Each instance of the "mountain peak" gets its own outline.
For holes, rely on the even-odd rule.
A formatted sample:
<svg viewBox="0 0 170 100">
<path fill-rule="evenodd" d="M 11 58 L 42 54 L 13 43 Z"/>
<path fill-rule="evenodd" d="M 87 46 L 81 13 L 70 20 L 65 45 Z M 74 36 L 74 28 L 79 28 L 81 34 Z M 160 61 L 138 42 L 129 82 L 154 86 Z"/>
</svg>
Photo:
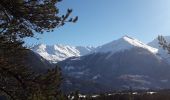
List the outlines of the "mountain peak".
<svg viewBox="0 0 170 100">
<path fill-rule="evenodd" d="M 66 58 L 77 56 L 75 57 L 81 56 L 87 54 L 93 50 L 95 48 L 89 47 L 82 47 L 84 46 L 80 47 L 72 46 L 60 44 L 50 45 L 43 44 L 39 44 L 39 45 L 34 46 L 32 50 L 40 55 L 47 60 L 53 63 L 56 63 L 63 60 L 68 59 Z"/>
<path fill-rule="evenodd" d="M 149 46 L 144 43 L 143 43 L 140 41 L 134 38 L 130 37 L 126 35 L 127 36 L 124 36 L 121 38 L 117 40 L 115 40 L 111 42 L 101 46 L 97 48 L 94 52 L 111 52 L 113 53 L 126 50 L 136 47 L 146 49 L 151 52 L 155 54 L 155 52 L 156 54 L 158 50 L 155 48 Z"/>
<path fill-rule="evenodd" d="M 122 36 L 122 38 L 129 38 L 133 39 L 133 38 L 127 35 L 123 35 L 125 36 Z"/>
</svg>

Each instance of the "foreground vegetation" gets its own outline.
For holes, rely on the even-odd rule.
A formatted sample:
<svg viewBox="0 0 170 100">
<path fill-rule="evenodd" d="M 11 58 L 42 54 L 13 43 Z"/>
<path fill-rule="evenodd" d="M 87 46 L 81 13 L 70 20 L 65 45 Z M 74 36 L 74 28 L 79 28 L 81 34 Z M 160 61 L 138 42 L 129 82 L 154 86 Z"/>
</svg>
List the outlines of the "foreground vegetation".
<svg viewBox="0 0 170 100">
<path fill-rule="evenodd" d="M 0 3 L 0 97 L 4 96 L 8 100 L 62 100 L 63 95 L 62 94 L 59 87 L 62 79 L 60 68 L 57 67 L 44 72 L 37 73 L 28 62 L 27 58 L 31 52 L 24 45 L 24 38 L 36 38 L 35 35 L 37 33 L 42 34 L 45 32 L 50 32 L 54 30 L 54 28 L 58 28 L 62 26 L 67 22 L 75 23 L 78 19 L 78 17 L 73 17 L 75 18 L 70 17 L 72 10 L 70 9 L 67 10 L 66 14 L 63 15 L 59 14 L 59 10 L 57 4 L 62 0 L 2 0 Z"/>
</svg>

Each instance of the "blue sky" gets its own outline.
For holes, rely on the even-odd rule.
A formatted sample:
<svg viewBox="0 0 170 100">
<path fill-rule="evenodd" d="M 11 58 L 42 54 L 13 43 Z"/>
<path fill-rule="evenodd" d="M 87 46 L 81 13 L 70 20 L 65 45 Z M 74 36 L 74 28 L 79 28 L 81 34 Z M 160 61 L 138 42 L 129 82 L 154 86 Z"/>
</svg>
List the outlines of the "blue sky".
<svg viewBox="0 0 170 100">
<path fill-rule="evenodd" d="M 126 35 L 136 38 L 146 43 L 152 40 L 158 36 L 159 34 L 166 35 L 170 35 L 170 0 L 64 0 L 57 6 L 59 6 L 61 14 L 63 14 L 66 12 L 67 8 L 72 8 L 73 10 L 72 16 L 79 16 L 79 21 L 75 24 L 69 23 L 67 24 L 63 27 L 57 29 L 56 28 L 54 32 L 46 33 L 42 34 L 44 35 L 38 35 L 36 36 L 40 38 L 40 40 L 31 39 L 27 39 L 26 42 L 28 44 L 37 44 L 42 43 L 50 45 L 55 44 L 63 44 L 74 45 L 74 46 L 78 45 L 82 45 L 86 46 L 88 45 L 97 46 L 114 40 Z"/>
</svg>

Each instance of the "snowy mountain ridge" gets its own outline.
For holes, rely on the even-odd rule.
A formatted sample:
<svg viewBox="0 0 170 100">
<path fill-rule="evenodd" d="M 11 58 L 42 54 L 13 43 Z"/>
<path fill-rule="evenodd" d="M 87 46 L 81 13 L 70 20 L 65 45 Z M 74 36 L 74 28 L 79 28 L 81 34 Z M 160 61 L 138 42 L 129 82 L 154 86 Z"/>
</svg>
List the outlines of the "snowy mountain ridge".
<svg viewBox="0 0 170 100">
<path fill-rule="evenodd" d="M 169 59 L 169 63 L 170 61 L 170 57 L 168 54 L 167 56 L 167 51 L 164 50 L 159 46 L 158 41 L 159 40 L 155 39 L 151 42 L 147 44 L 146 44 L 142 42 L 137 39 L 127 36 L 123 36 L 123 37 L 117 40 L 115 40 L 109 43 L 107 43 L 101 46 L 96 47 L 88 46 L 87 47 L 81 46 L 72 46 L 59 44 L 53 45 L 49 45 L 41 44 L 34 46 L 34 48 L 32 50 L 40 55 L 44 58 L 52 63 L 56 63 L 60 61 L 62 61 L 70 57 L 76 57 L 83 56 L 88 54 L 97 53 L 106 53 L 111 52 L 111 55 L 118 52 L 132 49 L 133 48 L 142 48 L 149 51 L 151 53 L 165 59 Z M 170 36 L 169 38 L 168 36 L 164 38 L 169 42 L 170 42 Z"/>
<path fill-rule="evenodd" d="M 152 53 L 156 54 L 158 51 L 158 49 L 156 48 L 154 48 L 145 44 L 138 40 L 127 36 L 123 36 L 123 37 L 117 40 L 115 40 L 102 46 L 97 47 L 93 52 L 99 53 L 97 52 L 105 53 L 110 52 L 114 53 L 120 51 L 128 50 L 134 47 L 137 47 L 146 49 Z"/>
<path fill-rule="evenodd" d="M 51 45 L 40 44 L 35 46 L 32 49 L 32 50 L 40 55 L 44 58 L 52 63 L 56 63 L 63 60 L 67 59 L 67 58 L 75 56 L 75 57 L 84 55 L 90 52 L 94 49 L 94 47 L 90 47 L 89 45 L 89 47 L 77 46 L 78 47 L 74 46 L 64 45 L 61 44 Z"/>
</svg>

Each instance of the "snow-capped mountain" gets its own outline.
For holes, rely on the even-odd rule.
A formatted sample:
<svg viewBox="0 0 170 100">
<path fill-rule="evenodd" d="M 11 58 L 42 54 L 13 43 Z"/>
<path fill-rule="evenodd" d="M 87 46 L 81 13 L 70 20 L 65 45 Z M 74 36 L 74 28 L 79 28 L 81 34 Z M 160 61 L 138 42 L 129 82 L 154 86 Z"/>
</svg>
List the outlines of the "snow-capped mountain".
<svg viewBox="0 0 170 100">
<path fill-rule="evenodd" d="M 57 44 L 55 45 L 50 45 L 40 44 L 33 47 L 32 50 L 40 55 L 44 58 L 52 63 L 56 63 L 60 61 L 62 61 L 70 57 L 74 57 L 83 56 L 87 54 L 101 52 L 99 53 L 103 53 L 112 52 L 113 55 L 114 53 L 126 50 L 128 50 L 134 47 L 138 47 L 146 49 L 151 52 L 155 54 L 158 52 L 158 49 L 152 47 L 147 45 L 136 39 L 126 36 L 123 37 L 119 39 L 106 44 L 98 47 L 97 48 L 90 46 L 85 47 L 83 46 L 73 46 Z"/>
<path fill-rule="evenodd" d="M 157 55 L 158 55 L 169 63 L 170 63 L 170 55 L 169 55 L 167 50 L 165 50 L 161 47 L 157 38 L 152 41 L 153 42 L 148 43 L 148 45 L 158 49 Z M 164 37 L 169 44 L 170 42 L 170 36 L 164 36 Z"/>
<path fill-rule="evenodd" d="M 89 45 L 89 47 L 77 46 L 78 47 L 74 46 L 64 45 L 59 44 L 55 45 L 50 45 L 41 44 L 34 46 L 32 49 L 32 50 L 40 55 L 44 58 L 52 63 L 56 63 L 63 60 L 67 59 L 67 58 L 76 56 L 76 57 L 78 56 L 82 56 L 89 53 L 90 52 L 94 49 L 94 47 L 90 47 Z"/>
<path fill-rule="evenodd" d="M 100 46 L 93 50 L 93 52 L 99 52 L 104 53 L 111 52 L 113 53 L 122 51 L 131 49 L 135 47 L 143 48 L 155 54 L 158 52 L 158 49 L 152 47 L 147 45 L 136 39 L 132 38 L 128 36 L 123 36 L 123 37 L 117 40 L 111 42 L 104 45 Z"/>
<path fill-rule="evenodd" d="M 158 49 L 152 47 L 136 39 L 126 36 L 124 36 L 124 37 L 98 47 L 91 52 L 87 55 L 76 57 L 72 57 L 62 61 L 58 63 L 62 67 L 63 75 L 66 77 L 68 77 L 65 84 L 67 88 L 68 87 L 72 87 L 74 89 L 87 90 L 84 92 L 92 92 L 93 89 L 88 90 L 84 87 L 83 83 L 77 83 L 71 79 L 77 80 L 80 80 L 87 81 L 90 88 L 90 85 L 99 84 L 95 86 L 101 86 L 105 88 L 103 89 L 118 89 L 127 88 L 130 86 L 137 89 L 152 88 L 165 88 L 170 87 L 170 69 L 169 65 L 165 60 L 160 58 L 157 54 L 158 53 Z M 92 84 L 88 83 L 92 81 Z"/>
<path fill-rule="evenodd" d="M 111 89 L 122 89 L 130 87 L 133 87 L 133 89 L 162 88 L 170 88 L 170 68 L 168 62 L 169 56 L 166 51 L 159 47 L 158 40 L 156 39 L 148 44 L 143 43 L 136 39 L 126 36 L 121 38 L 105 44 L 96 48 L 92 47 L 75 46 L 61 45 L 48 45 L 42 44 L 35 46 L 32 50 L 47 60 L 53 63 L 57 63 L 61 67 L 63 75 L 65 79 L 63 86 L 63 90 L 68 92 L 73 90 L 73 91 L 78 89 L 82 92 L 87 92 L 85 93 L 94 92 L 100 92 L 107 91 Z M 168 42 L 170 42 L 170 37 L 165 37 Z"/>
</svg>

